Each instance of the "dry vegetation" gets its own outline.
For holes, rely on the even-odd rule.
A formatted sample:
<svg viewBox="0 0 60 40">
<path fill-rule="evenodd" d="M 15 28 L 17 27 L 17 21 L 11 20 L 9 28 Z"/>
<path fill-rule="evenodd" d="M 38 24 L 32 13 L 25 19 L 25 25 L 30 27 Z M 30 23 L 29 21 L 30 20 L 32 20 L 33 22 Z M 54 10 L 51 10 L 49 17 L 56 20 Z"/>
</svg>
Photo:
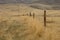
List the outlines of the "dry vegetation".
<svg viewBox="0 0 60 40">
<path fill-rule="evenodd" d="M 56 15 L 60 15 L 60 14 L 59 14 L 60 10 L 47 10 L 47 15 L 50 15 L 50 17 L 47 17 L 47 26 L 46 29 L 43 25 L 43 16 L 40 15 L 43 15 L 43 10 L 36 9 L 29 7 L 25 5 L 22 5 L 22 3 L 19 7 L 19 12 L 18 12 L 18 6 L 14 5 L 16 4 L 12 5 L 14 4 L 8 4 L 10 5 L 6 4 L 4 5 L 0 5 L 0 40 L 60 40 L 60 17 L 55 16 L 57 17 L 53 16 L 52 18 L 51 15 Z M 30 12 L 33 13 L 35 13 L 35 16 L 34 20 L 32 16 L 20 16 L 21 15 L 25 14 L 29 14 Z M 19 15 L 18 17 L 18 13 L 19 13 Z"/>
</svg>

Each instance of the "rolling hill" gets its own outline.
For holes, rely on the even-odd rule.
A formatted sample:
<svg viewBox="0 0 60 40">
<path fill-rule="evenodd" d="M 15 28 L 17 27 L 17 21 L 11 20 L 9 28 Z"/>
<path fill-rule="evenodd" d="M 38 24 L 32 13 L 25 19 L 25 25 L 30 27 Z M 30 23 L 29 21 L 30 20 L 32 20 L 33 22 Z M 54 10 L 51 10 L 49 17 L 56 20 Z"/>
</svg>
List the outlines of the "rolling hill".
<svg viewBox="0 0 60 40">
<path fill-rule="evenodd" d="M 58 0 L 0 0 L 0 4 L 11 4 L 9 3 L 14 4 L 19 3 L 19 4 L 23 3 L 24 4 L 28 4 L 27 7 L 28 5 L 33 8 L 41 9 L 54 10 L 60 10 L 60 1 Z"/>
<path fill-rule="evenodd" d="M 15 2 L 20 3 L 38 3 L 49 4 L 60 4 L 60 0 L 0 0 L 0 3 L 17 3 Z"/>
</svg>

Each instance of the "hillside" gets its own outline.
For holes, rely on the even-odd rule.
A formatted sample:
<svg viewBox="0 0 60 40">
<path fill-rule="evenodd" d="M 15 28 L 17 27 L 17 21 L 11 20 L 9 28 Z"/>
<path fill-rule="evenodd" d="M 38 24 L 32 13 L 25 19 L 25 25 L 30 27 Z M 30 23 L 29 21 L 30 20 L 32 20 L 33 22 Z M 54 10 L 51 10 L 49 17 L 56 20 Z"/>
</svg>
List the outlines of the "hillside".
<svg viewBox="0 0 60 40">
<path fill-rule="evenodd" d="M 45 9 L 48 10 L 60 10 L 60 1 L 58 0 L 0 0 L 0 5 L 3 4 L 22 4 L 20 3 L 26 4 L 27 7 L 28 5 L 33 8 L 41 9 L 42 11 L 42 9 L 45 10 Z"/>
<path fill-rule="evenodd" d="M 43 4 L 54 5 L 59 5 L 60 4 L 60 0 L 36 0 L 38 1 L 34 1 L 34 3 L 39 3 Z"/>
<path fill-rule="evenodd" d="M 44 27 L 44 22 L 43 17 L 44 13 L 43 10 L 37 9 L 30 7 L 29 8 L 29 4 L 27 7 L 27 4 L 1 4 L 0 7 L 0 40 L 60 40 L 60 16 L 57 15 L 60 15 L 60 10 L 47 10 L 47 15 L 51 16 L 49 17 L 47 17 L 47 25 L 48 26 Z M 33 16 L 29 16 L 30 12 L 32 15 L 34 12 L 35 15 L 33 19 Z M 29 15 L 26 15 L 27 14 Z M 52 16 L 53 16 L 53 17 L 52 18 Z"/>
<path fill-rule="evenodd" d="M 34 3 L 29 5 L 31 6 L 30 7 L 37 9 L 46 10 L 60 10 L 60 5 L 48 5 L 44 4 Z"/>
<path fill-rule="evenodd" d="M 60 0 L 0 0 L 0 3 L 38 3 L 49 4 L 60 4 Z"/>
</svg>

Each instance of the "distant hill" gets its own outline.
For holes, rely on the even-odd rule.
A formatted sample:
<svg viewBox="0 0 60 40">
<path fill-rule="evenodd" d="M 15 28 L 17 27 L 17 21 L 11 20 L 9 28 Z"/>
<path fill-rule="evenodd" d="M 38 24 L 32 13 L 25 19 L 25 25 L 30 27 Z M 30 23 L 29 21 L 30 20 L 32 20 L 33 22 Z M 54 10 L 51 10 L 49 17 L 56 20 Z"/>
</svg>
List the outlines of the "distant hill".
<svg viewBox="0 0 60 40">
<path fill-rule="evenodd" d="M 53 5 L 58 4 L 60 4 L 60 0 L 37 0 L 39 1 L 34 1 L 34 3 L 38 3 L 49 4 L 55 4 Z"/>
<path fill-rule="evenodd" d="M 0 3 L 38 3 L 49 4 L 60 4 L 60 0 L 0 0 Z"/>
<path fill-rule="evenodd" d="M 0 4 L 11 3 L 20 3 L 29 4 L 27 5 L 31 4 L 33 4 L 29 6 L 31 7 L 41 9 L 59 9 L 60 11 L 60 0 L 0 0 Z"/>
</svg>

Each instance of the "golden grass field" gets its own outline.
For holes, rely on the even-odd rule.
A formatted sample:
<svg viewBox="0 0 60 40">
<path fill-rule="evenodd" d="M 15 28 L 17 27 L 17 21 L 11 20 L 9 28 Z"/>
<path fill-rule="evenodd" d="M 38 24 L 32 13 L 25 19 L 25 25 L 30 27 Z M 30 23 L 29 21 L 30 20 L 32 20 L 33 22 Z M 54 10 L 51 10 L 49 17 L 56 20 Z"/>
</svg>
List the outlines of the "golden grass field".
<svg viewBox="0 0 60 40">
<path fill-rule="evenodd" d="M 22 5 L 21 3 L 20 5 L 15 5 L 15 4 L 2 4 L 0 5 L 0 40 L 60 40 L 60 16 L 58 16 L 58 15 L 60 15 L 60 10 L 47 10 L 47 15 L 49 15 L 47 16 L 47 26 L 46 27 L 44 27 L 44 19 L 43 18 L 44 13 L 43 10 L 35 9 L 28 6 L 24 4 Z M 35 17 L 34 18 L 32 16 L 29 16 L 29 14 L 31 12 L 32 14 L 35 13 Z M 28 14 L 28 16 L 21 16 L 21 15 L 25 15 Z M 49 18 L 48 16 L 50 16 Z M 51 16 L 51 15 L 53 15 Z M 56 16 L 57 15 L 57 16 Z"/>
</svg>

